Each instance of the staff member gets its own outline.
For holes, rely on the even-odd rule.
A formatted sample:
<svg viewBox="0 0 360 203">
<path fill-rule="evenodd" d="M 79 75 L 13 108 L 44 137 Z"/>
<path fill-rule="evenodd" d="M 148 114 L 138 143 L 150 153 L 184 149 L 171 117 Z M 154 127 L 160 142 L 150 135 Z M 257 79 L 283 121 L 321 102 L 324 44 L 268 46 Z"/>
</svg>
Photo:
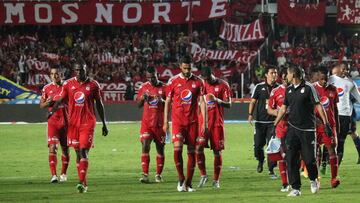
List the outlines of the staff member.
<svg viewBox="0 0 360 203">
<path fill-rule="evenodd" d="M 257 172 L 261 173 L 263 171 L 264 155 L 264 149 L 265 144 L 269 141 L 272 135 L 274 128 L 273 124 L 275 117 L 268 114 L 267 112 L 268 100 L 270 96 L 271 91 L 278 86 L 276 83 L 277 75 L 277 71 L 276 67 L 272 66 L 267 66 L 265 69 L 265 81 L 260 83 L 256 85 L 251 97 L 252 97 L 251 101 L 249 105 L 249 112 L 248 121 L 252 126 L 254 108 L 256 113 L 256 117 L 254 137 L 254 151 L 255 157 L 258 161 Z M 268 163 L 269 170 L 269 174 L 273 178 L 277 178 L 273 170 L 276 165 L 276 162 L 270 161 Z"/>
<path fill-rule="evenodd" d="M 275 127 L 278 124 L 289 108 L 288 126 L 288 130 L 285 141 L 287 150 L 286 157 L 285 156 L 287 162 L 289 179 L 289 183 L 292 187 L 292 191 L 287 196 L 300 196 L 301 194 L 300 190 L 301 186 L 300 173 L 299 169 L 300 153 L 307 167 L 311 184 L 311 192 L 316 193 L 319 189 L 319 184 L 317 179 L 318 175 L 318 171 L 316 163 L 316 156 L 315 151 L 316 147 L 315 122 L 314 108 L 316 108 L 323 122 L 326 126 L 326 134 L 332 137 L 332 131 L 325 114 L 323 108 L 320 103 L 314 87 L 303 79 L 303 72 L 299 67 L 291 66 L 288 69 L 287 80 L 292 84 L 286 90 L 284 103 L 280 109 L 277 117 L 274 122 Z"/>
</svg>

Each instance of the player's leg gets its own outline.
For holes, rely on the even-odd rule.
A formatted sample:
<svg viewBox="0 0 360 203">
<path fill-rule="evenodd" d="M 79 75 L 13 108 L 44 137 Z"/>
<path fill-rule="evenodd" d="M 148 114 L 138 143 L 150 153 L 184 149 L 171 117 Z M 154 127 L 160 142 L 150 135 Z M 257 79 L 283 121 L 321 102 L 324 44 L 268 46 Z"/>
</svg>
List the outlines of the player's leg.
<svg viewBox="0 0 360 203">
<path fill-rule="evenodd" d="M 156 162 L 157 165 L 156 170 L 155 181 L 158 182 L 163 182 L 162 173 L 165 161 L 165 157 L 164 150 L 165 146 L 164 142 L 160 143 L 157 141 L 155 142 L 156 146 L 157 153 Z M 162 140 L 164 140 L 163 138 Z"/>
<path fill-rule="evenodd" d="M 331 168 L 331 184 L 333 188 L 336 188 L 340 183 L 341 182 L 337 179 L 338 173 L 338 162 L 337 155 L 335 150 L 336 146 L 336 144 L 330 145 L 332 144 L 326 144 L 327 150 L 328 150 L 330 166 Z"/>
<path fill-rule="evenodd" d="M 264 156 L 264 152 L 263 147 L 265 146 L 266 142 L 266 129 L 264 128 L 264 124 L 259 123 L 255 123 L 254 142 L 254 153 L 255 157 L 258 161 L 257 172 L 260 173 L 263 171 Z"/>
<path fill-rule="evenodd" d="M 175 123 L 173 123 L 172 126 L 173 136 L 172 140 L 174 147 L 174 161 L 175 165 L 178 175 L 178 183 L 177 190 L 180 192 L 186 191 L 186 188 L 184 183 L 185 179 L 183 168 L 183 159 L 182 155 L 183 147 L 183 143 L 184 139 L 183 134 L 183 130 L 180 126 Z"/>
<path fill-rule="evenodd" d="M 324 145 L 322 150 L 321 163 L 321 167 L 320 171 L 322 175 L 325 175 L 326 173 L 326 169 L 327 163 L 329 160 L 328 150 L 327 149 L 325 145 Z"/>
<path fill-rule="evenodd" d="M 206 146 L 208 141 L 206 137 L 208 135 L 204 135 L 202 132 L 198 138 L 197 137 L 196 150 L 196 160 L 200 173 L 201 177 L 199 182 L 198 187 L 203 187 L 206 182 L 207 182 L 208 178 L 206 171 L 206 167 L 205 160 L 206 162 L 204 151 L 205 146 Z"/>
<path fill-rule="evenodd" d="M 55 144 L 49 144 L 49 155 L 48 159 L 51 175 L 51 183 L 57 183 L 58 181 L 57 172 L 56 174 L 57 162 L 57 145 Z"/>
<path fill-rule="evenodd" d="M 301 131 L 296 131 L 298 132 L 298 136 L 300 140 L 301 144 L 301 156 L 302 156 L 305 163 L 306 167 L 307 168 L 311 185 L 311 192 L 316 194 L 319 189 L 318 176 L 318 170 L 316 158 L 316 139 L 315 132 Z"/>
<path fill-rule="evenodd" d="M 89 164 L 88 161 L 89 148 L 80 148 L 78 153 L 80 158 L 79 165 L 79 183 L 77 186 L 79 193 L 82 193 L 87 192 L 87 182 L 86 177 Z"/>
<path fill-rule="evenodd" d="M 353 109 L 353 113 L 351 117 L 350 132 L 350 136 L 351 136 L 355 146 L 358 153 L 358 159 L 357 164 L 360 164 L 360 139 L 356 131 L 356 113 L 355 109 Z"/>
<path fill-rule="evenodd" d="M 210 139 L 210 144 L 214 154 L 214 168 L 213 185 L 212 183 L 213 188 L 220 188 L 220 180 L 222 165 L 222 157 L 221 153 L 223 149 L 224 151 L 225 135 L 224 137 L 225 131 L 224 127 L 214 127 L 211 131 L 212 133 L 209 139 Z"/>
<path fill-rule="evenodd" d="M 62 134 L 60 137 L 60 143 L 62 151 L 62 158 L 61 156 L 62 162 L 62 166 L 60 178 L 60 182 L 68 181 L 67 180 L 67 171 L 70 159 L 69 147 L 67 145 L 67 141 L 66 130 L 64 129 L 62 130 Z"/>
<path fill-rule="evenodd" d="M 285 159 L 286 150 L 285 139 L 285 135 L 281 140 L 281 147 L 280 151 L 282 158 L 283 159 L 279 160 L 279 170 L 281 178 L 282 183 L 282 187 L 280 191 L 283 192 L 288 192 L 290 188 L 288 181 L 287 167 Z"/>
<path fill-rule="evenodd" d="M 186 188 L 188 192 L 192 192 L 196 190 L 192 188 L 192 180 L 194 173 L 196 165 L 196 157 L 195 153 L 196 141 L 199 134 L 199 127 L 197 123 L 192 123 L 194 124 L 190 124 L 187 128 L 187 133 L 185 137 L 185 142 L 187 145 L 188 162 L 187 167 L 186 186 Z"/>
<path fill-rule="evenodd" d="M 214 173 L 213 182 L 212 184 L 213 188 L 220 188 L 220 180 L 222 165 L 222 159 L 221 150 L 218 150 L 214 149 L 213 151 L 214 155 Z"/>
<path fill-rule="evenodd" d="M 344 146 L 346 138 L 347 135 L 349 130 L 350 124 L 350 116 L 339 116 L 340 124 L 340 128 L 338 136 L 337 134 L 337 139 L 338 143 L 336 151 L 338 156 L 338 164 L 340 167 L 344 153 Z"/>
<path fill-rule="evenodd" d="M 276 167 L 277 163 L 278 162 L 274 161 L 268 160 L 267 165 L 268 163 L 268 167 L 270 178 L 273 179 L 277 179 L 277 175 L 275 174 L 274 169 Z M 265 136 L 266 142 L 267 145 L 273 135 L 274 129 L 274 125 L 272 124 L 266 124 L 266 131 L 265 133 L 267 134 Z"/>
<path fill-rule="evenodd" d="M 149 134 L 142 134 L 141 136 L 142 150 L 141 159 L 142 173 L 142 177 L 140 178 L 140 182 L 144 183 L 148 183 L 149 181 L 148 175 L 149 173 L 149 169 L 150 157 L 149 155 L 151 143 L 151 135 Z"/>
<path fill-rule="evenodd" d="M 293 196 L 293 192 L 295 194 L 301 194 L 297 192 L 299 192 L 301 187 L 300 172 L 299 173 L 300 159 L 300 155 L 299 150 L 300 152 L 300 147 L 299 142 L 300 142 L 299 138 L 295 133 L 295 129 L 289 126 L 288 131 L 288 132 L 285 139 L 286 147 L 286 160 L 288 172 L 289 183 L 294 191 L 288 194 L 290 195 L 288 196 Z"/>
</svg>

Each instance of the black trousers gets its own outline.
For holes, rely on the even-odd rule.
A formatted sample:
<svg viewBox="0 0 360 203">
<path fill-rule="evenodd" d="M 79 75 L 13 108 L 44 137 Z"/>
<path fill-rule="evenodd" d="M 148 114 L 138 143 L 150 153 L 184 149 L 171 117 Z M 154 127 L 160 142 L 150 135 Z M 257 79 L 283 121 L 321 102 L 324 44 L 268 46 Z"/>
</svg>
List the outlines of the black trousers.
<svg viewBox="0 0 360 203">
<path fill-rule="evenodd" d="M 339 115 L 340 128 L 338 133 L 337 138 L 338 143 L 337 148 L 338 162 L 340 166 L 343 157 L 344 151 L 344 146 L 347 135 L 349 132 L 352 120 L 351 116 L 341 116 Z"/>
<path fill-rule="evenodd" d="M 318 170 L 316 160 L 316 140 L 315 131 L 302 131 L 295 128 L 289 125 L 288 131 L 285 139 L 286 145 L 286 157 L 285 157 L 287 164 L 289 183 L 293 189 L 300 189 L 301 187 L 300 170 L 299 172 L 300 166 L 300 154 L 307 168 L 310 180 L 315 180 L 318 176 Z"/>
<path fill-rule="evenodd" d="M 256 159 L 261 162 L 264 162 L 264 157 L 265 159 L 264 152 L 264 147 L 269 141 L 274 131 L 274 127 L 273 123 L 260 123 L 256 122 L 255 124 L 254 141 L 254 154 Z M 269 172 L 270 170 L 271 172 L 276 165 L 276 162 L 268 161 Z"/>
</svg>

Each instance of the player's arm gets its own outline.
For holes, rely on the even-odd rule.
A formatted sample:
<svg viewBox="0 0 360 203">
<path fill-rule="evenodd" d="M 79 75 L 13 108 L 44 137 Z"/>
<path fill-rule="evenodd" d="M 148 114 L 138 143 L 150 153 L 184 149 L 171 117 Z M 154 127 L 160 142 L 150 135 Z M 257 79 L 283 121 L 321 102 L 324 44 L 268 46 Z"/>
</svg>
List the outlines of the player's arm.
<svg viewBox="0 0 360 203">
<path fill-rule="evenodd" d="M 61 98 L 54 102 L 54 103 L 52 107 L 51 111 L 48 112 L 48 116 L 46 117 L 50 118 L 58 109 L 63 100 L 63 97 L 59 97 Z"/>
<path fill-rule="evenodd" d="M 207 133 L 208 129 L 208 125 L 207 110 L 206 102 L 205 101 L 204 96 L 200 96 L 199 103 L 200 101 L 200 109 L 203 119 L 203 124 L 202 129 L 204 130 L 203 132 Z"/>
<path fill-rule="evenodd" d="M 102 130 L 102 134 L 103 136 L 107 136 L 108 135 L 108 131 L 105 118 L 105 112 L 103 103 L 101 98 L 96 98 L 95 100 L 96 104 L 96 108 L 102 122 L 103 126 Z"/>
<path fill-rule="evenodd" d="M 252 98 L 249 104 L 248 115 L 248 121 L 252 126 L 253 117 L 253 113 L 256 102 L 257 104 L 257 99 L 253 98 Z"/>
<path fill-rule="evenodd" d="M 283 104 L 280 109 L 277 113 L 276 118 L 274 122 L 274 126 L 276 126 L 281 120 L 286 113 L 287 109 L 287 106 L 284 104 Z"/>
<path fill-rule="evenodd" d="M 225 107 L 226 108 L 231 108 L 232 102 L 231 103 L 231 98 L 226 99 L 222 100 L 218 98 L 216 98 L 216 102 L 221 106 Z"/>
<path fill-rule="evenodd" d="M 171 98 L 169 97 L 167 97 L 165 101 L 164 110 L 164 119 L 163 128 L 164 132 L 168 131 L 169 129 L 169 109 L 171 101 Z"/>
<path fill-rule="evenodd" d="M 335 102 L 334 109 L 334 113 L 336 125 L 336 130 L 337 134 L 339 134 L 340 128 L 340 124 L 337 105 Z"/>
<path fill-rule="evenodd" d="M 360 103 L 360 94 L 357 86 L 355 82 L 352 81 L 352 82 L 354 85 L 354 86 L 351 90 L 351 95 L 355 98 L 357 103 Z"/>
<path fill-rule="evenodd" d="M 320 117 L 324 124 L 327 124 L 328 123 L 328 119 L 324 109 L 322 105 L 319 103 L 315 105 L 315 107 L 317 111 L 318 112 Z"/>
<path fill-rule="evenodd" d="M 270 102 L 269 102 L 267 110 L 267 112 L 269 115 L 276 116 L 278 115 L 278 110 L 277 109 L 273 109 L 271 105 L 270 106 Z"/>
<path fill-rule="evenodd" d="M 45 91 L 43 91 L 42 96 L 40 100 L 40 107 L 41 109 L 46 108 L 53 105 L 55 103 L 52 101 L 52 97 L 47 97 Z"/>
<path fill-rule="evenodd" d="M 142 94 L 138 100 L 137 104 L 139 108 L 142 108 L 144 104 L 145 100 L 146 102 L 148 98 L 148 94 L 146 92 Z"/>
</svg>

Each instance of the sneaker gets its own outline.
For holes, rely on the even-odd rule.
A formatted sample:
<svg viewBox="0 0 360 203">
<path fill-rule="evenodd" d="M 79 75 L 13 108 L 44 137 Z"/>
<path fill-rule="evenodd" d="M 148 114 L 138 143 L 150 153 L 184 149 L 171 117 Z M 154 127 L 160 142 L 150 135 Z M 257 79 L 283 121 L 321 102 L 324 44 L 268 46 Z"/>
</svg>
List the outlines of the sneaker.
<svg viewBox="0 0 360 203">
<path fill-rule="evenodd" d="M 289 197 L 293 197 L 300 196 L 301 195 L 301 191 L 299 190 L 294 189 L 292 190 L 291 191 L 287 196 Z"/>
<path fill-rule="evenodd" d="M 192 185 L 190 185 L 186 187 L 186 191 L 189 192 L 195 192 L 196 191 L 193 187 L 192 189 Z"/>
<path fill-rule="evenodd" d="M 155 176 L 155 182 L 160 183 L 160 182 L 164 182 L 164 181 L 161 175 L 157 174 Z"/>
<path fill-rule="evenodd" d="M 279 190 L 282 192 L 286 192 L 290 191 L 291 187 L 290 185 L 283 185 L 281 189 Z"/>
<path fill-rule="evenodd" d="M 86 193 L 88 188 L 87 186 L 81 183 L 79 183 L 79 185 L 78 183 L 76 187 L 78 191 L 78 193 Z"/>
<path fill-rule="evenodd" d="M 313 181 L 310 181 L 310 188 L 312 193 L 314 194 L 318 192 L 320 187 L 318 180 L 317 179 Z"/>
<path fill-rule="evenodd" d="M 220 185 L 218 180 L 213 180 L 212 185 L 212 187 L 216 189 L 220 188 Z"/>
<path fill-rule="evenodd" d="M 261 161 L 258 162 L 257 171 L 258 173 L 262 173 L 263 169 L 263 162 Z"/>
<path fill-rule="evenodd" d="M 332 188 L 335 188 L 339 186 L 340 185 L 340 181 L 337 179 L 335 178 L 331 180 L 331 184 Z"/>
<path fill-rule="evenodd" d="M 274 173 L 276 172 L 273 171 L 269 171 L 269 173 L 270 179 L 275 180 L 279 177 Z"/>
<path fill-rule="evenodd" d="M 58 183 L 58 177 L 55 175 L 54 174 L 51 178 L 51 181 L 49 182 L 54 183 Z"/>
<path fill-rule="evenodd" d="M 178 181 L 178 183 L 177 188 L 178 192 L 185 192 L 186 190 L 186 188 L 183 180 L 182 182 L 180 181 Z"/>
<path fill-rule="evenodd" d="M 199 188 L 203 187 L 208 180 L 208 176 L 206 175 L 202 176 L 201 175 L 200 180 L 198 185 L 198 189 Z"/>
<path fill-rule="evenodd" d="M 143 174 L 141 178 L 138 180 L 142 183 L 149 183 L 149 180 L 148 175 Z"/>
<path fill-rule="evenodd" d="M 321 174 L 324 175 L 326 174 L 326 163 L 322 163 L 320 171 Z"/>
<path fill-rule="evenodd" d="M 61 174 L 59 179 L 61 183 L 62 182 L 66 182 L 67 180 L 67 175 L 65 174 Z"/>
</svg>

